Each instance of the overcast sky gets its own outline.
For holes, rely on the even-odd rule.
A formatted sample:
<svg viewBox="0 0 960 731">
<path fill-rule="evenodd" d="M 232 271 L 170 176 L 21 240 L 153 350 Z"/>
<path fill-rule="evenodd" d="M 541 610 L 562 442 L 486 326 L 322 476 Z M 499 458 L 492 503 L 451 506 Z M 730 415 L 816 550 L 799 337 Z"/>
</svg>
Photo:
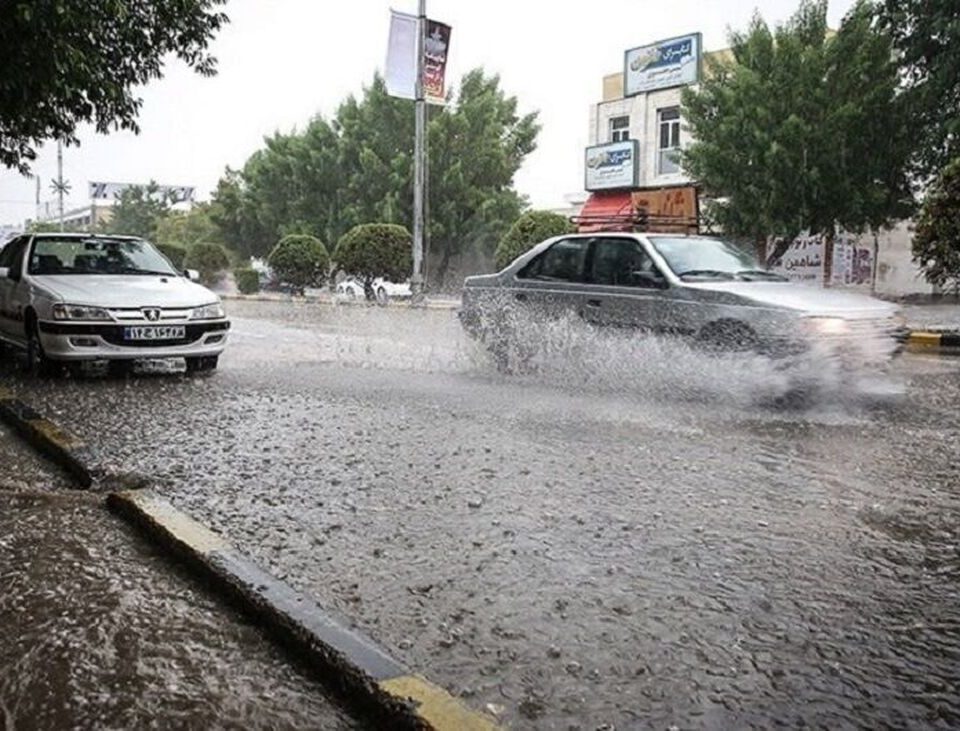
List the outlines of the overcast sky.
<svg viewBox="0 0 960 731">
<path fill-rule="evenodd" d="M 384 63 L 390 7 L 415 13 L 415 0 L 349 0 L 231 0 L 225 8 L 231 19 L 211 48 L 219 60 L 219 75 L 203 79 L 174 60 L 168 63 L 166 77 L 142 90 L 141 134 L 121 133 L 101 136 L 86 128 L 80 131 L 81 146 L 65 149 L 64 176 L 73 185 L 69 206 L 87 205 L 87 181 L 146 182 L 152 178 L 164 184 L 197 186 L 199 197 L 207 200 L 225 166 L 240 167 L 268 133 L 302 127 L 313 114 L 331 115 L 345 95 L 358 93 Z M 567 194 L 581 192 L 589 106 L 600 100 L 602 76 L 620 70 L 625 49 L 676 35 L 701 31 L 706 51 L 725 47 L 728 28 L 744 28 L 756 8 L 771 23 L 788 18 L 799 0 L 591 0 L 587 2 L 555 2 L 551 0 L 428 0 L 428 15 L 452 26 L 448 84 L 476 66 L 501 74 L 503 89 L 519 98 L 521 112 L 539 110 L 543 127 L 537 147 L 517 176 L 516 187 L 538 207 L 559 207 Z M 18 223 L 34 215 L 34 182 L 6 169 L 0 172 L 0 223 Z M 47 144 L 34 168 L 42 179 L 41 198 L 53 200 L 49 185 L 56 172 L 56 147 Z M 835 28 L 853 0 L 832 1 L 829 22 Z"/>
</svg>

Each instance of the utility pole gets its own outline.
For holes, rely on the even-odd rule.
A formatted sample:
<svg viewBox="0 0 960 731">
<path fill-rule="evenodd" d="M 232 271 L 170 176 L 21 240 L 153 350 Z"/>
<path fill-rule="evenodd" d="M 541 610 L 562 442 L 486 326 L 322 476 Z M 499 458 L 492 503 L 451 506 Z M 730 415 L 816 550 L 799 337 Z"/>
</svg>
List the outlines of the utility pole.
<svg viewBox="0 0 960 731">
<path fill-rule="evenodd" d="M 63 201 L 64 191 L 63 170 L 62 147 L 62 142 L 58 139 L 57 146 L 57 154 L 58 176 L 57 186 L 58 195 L 59 229 L 62 233 L 64 229 L 64 208 Z"/>
<path fill-rule="evenodd" d="M 425 142 L 426 120 L 426 105 L 423 79 L 424 73 L 424 59 L 426 24 L 426 0 L 418 0 L 417 36 L 416 49 L 415 112 L 414 190 L 413 233 L 413 270 L 411 280 L 412 295 L 415 303 L 421 302 L 423 297 L 423 260 L 425 221 L 424 213 L 426 168 Z"/>
<path fill-rule="evenodd" d="M 64 230 L 64 194 L 70 191 L 70 187 L 69 182 L 63 180 L 62 142 L 58 139 L 57 148 L 57 178 L 53 183 L 51 187 L 58 194 L 58 206 L 59 228 L 61 232 Z"/>
</svg>

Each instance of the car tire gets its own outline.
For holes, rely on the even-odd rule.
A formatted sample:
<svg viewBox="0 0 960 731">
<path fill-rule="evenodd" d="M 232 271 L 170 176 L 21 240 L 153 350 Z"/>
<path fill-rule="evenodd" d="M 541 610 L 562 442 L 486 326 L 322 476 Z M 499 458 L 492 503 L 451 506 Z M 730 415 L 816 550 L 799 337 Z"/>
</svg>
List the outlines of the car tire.
<svg viewBox="0 0 960 731">
<path fill-rule="evenodd" d="M 32 375 L 43 377 L 57 375 L 60 369 L 60 364 L 49 359 L 44 352 L 36 320 L 31 318 L 28 325 L 28 331 L 26 357 L 26 371 Z"/>
<path fill-rule="evenodd" d="M 201 356 L 199 357 L 189 357 L 185 359 L 186 363 L 186 369 L 187 373 L 196 373 L 213 371 L 217 369 L 218 365 L 218 356 Z"/>
<path fill-rule="evenodd" d="M 376 296 L 377 302 L 381 305 L 386 305 L 388 302 L 388 296 L 386 291 L 384 287 L 381 287 L 376 290 Z"/>
</svg>

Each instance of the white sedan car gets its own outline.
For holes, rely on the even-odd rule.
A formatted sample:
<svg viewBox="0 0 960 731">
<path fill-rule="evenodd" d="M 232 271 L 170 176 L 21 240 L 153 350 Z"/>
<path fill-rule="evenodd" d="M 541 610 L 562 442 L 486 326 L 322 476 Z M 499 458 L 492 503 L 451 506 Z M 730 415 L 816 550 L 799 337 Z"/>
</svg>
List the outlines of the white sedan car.
<svg viewBox="0 0 960 731">
<path fill-rule="evenodd" d="M 0 253 L 0 339 L 25 350 L 31 370 L 48 370 L 55 363 L 105 359 L 118 370 L 138 359 L 185 358 L 188 372 L 214 370 L 225 346 L 230 326 L 217 295 L 193 281 L 197 273 L 181 274 L 149 242 L 134 237 L 63 233 L 22 235 L 7 244 Z"/>
<path fill-rule="evenodd" d="M 412 296 L 412 292 L 409 283 L 395 283 L 382 278 L 373 279 L 372 286 L 373 292 L 378 302 L 384 303 L 393 298 L 408 298 Z M 364 288 L 363 283 L 355 278 L 351 277 L 338 283 L 336 287 L 336 294 L 347 299 L 359 299 L 364 297 Z"/>
</svg>

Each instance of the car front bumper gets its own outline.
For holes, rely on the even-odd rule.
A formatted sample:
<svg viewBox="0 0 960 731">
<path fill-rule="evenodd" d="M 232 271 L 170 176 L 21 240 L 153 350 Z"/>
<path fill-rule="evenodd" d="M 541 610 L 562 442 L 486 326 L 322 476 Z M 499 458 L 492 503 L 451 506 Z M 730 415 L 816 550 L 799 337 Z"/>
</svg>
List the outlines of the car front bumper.
<svg viewBox="0 0 960 731">
<path fill-rule="evenodd" d="M 185 338 L 173 340 L 124 340 L 124 330 L 128 325 L 110 323 L 106 324 L 47 321 L 39 321 L 40 340 L 46 356 L 54 360 L 152 359 L 213 356 L 221 354 L 226 344 L 230 325 L 228 319 L 197 322 L 162 324 L 185 325 Z"/>
</svg>

